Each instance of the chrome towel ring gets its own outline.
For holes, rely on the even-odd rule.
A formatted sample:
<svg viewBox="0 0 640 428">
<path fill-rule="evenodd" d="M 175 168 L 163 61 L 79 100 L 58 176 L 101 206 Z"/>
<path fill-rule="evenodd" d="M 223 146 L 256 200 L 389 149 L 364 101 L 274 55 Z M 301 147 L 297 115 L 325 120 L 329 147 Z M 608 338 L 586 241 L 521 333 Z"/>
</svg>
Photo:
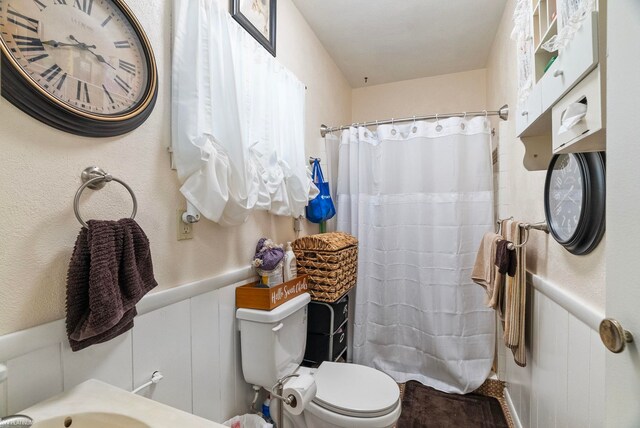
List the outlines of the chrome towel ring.
<svg viewBox="0 0 640 428">
<path fill-rule="evenodd" d="M 77 191 L 74 198 L 74 212 L 77 219 L 84 227 L 88 227 L 87 223 L 82 218 L 79 211 L 79 202 L 82 192 L 87 188 L 94 190 L 102 189 L 108 182 L 113 181 L 117 182 L 126 188 L 132 198 L 133 204 L 133 209 L 130 218 L 134 219 L 137 212 L 137 199 L 131 187 L 121 180 L 115 177 L 96 166 L 91 166 L 84 169 L 81 174 L 81 178 L 83 183 Z"/>
</svg>

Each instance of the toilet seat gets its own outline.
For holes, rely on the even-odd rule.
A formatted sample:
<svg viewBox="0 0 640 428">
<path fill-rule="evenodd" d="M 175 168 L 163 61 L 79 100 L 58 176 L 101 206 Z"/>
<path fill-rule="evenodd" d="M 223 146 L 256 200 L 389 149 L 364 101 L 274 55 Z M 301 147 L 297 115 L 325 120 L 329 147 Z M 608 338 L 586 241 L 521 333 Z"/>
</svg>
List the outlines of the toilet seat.
<svg viewBox="0 0 640 428">
<path fill-rule="evenodd" d="M 314 377 L 317 387 L 317 392 L 313 403 L 327 410 L 341 415 L 362 418 L 373 418 L 387 415 L 397 408 L 400 400 L 400 393 L 398 385 L 391 377 L 380 371 L 369 367 L 355 364 L 323 362 L 315 372 Z"/>
</svg>

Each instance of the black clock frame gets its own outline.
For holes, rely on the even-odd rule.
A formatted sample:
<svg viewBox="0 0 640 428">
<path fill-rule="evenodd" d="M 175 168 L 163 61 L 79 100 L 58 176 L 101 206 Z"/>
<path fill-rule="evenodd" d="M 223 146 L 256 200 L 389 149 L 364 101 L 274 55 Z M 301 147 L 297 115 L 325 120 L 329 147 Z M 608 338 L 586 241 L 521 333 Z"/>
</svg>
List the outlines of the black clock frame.
<svg viewBox="0 0 640 428">
<path fill-rule="evenodd" d="M 0 94 L 15 106 L 32 117 L 48 125 L 60 130 L 85 137 L 109 137 L 121 135 L 136 129 L 149 117 L 156 103 L 158 88 L 157 68 L 152 48 L 139 22 L 123 0 L 111 0 L 129 21 L 141 43 L 148 71 L 148 81 L 143 96 L 138 104 L 127 111 L 114 115 L 91 114 L 79 111 L 49 94 L 30 78 L 10 55 L 4 40 L 0 36 L 0 50 L 2 56 L 0 66 L 1 83 Z"/>
<path fill-rule="evenodd" d="M 606 161 L 604 152 L 592 152 L 588 153 L 571 153 L 567 155 L 576 157 L 584 184 L 583 189 L 582 208 L 576 231 L 567 239 L 560 238 L 553 225 L 549 201 L 549 195 L 550 183 L 555 164 L 561 155 L 555 155 L 549 165 L 546 176 L 544 192 L 545 214 L 550 233 L 556 241 L 573 254 L 580 255 L 588 254 L 595 249 L 603 237 L 605 230 L 606 182 Z"/>
</svg>

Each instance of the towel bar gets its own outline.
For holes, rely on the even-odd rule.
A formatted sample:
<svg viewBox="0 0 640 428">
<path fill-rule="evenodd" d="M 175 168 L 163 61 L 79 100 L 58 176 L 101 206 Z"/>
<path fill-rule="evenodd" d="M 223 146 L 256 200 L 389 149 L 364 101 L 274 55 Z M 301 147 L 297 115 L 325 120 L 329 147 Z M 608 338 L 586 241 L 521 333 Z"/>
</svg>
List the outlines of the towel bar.
<svg viewBox="0 0 640 428">
<path fill-rule="evenodd" d="M 535 223 L 522 223 L 518 226 L 522 228 L 526 231 L 524 241 L 520 244 L 511 243 L 508 247 L 511 250 L 518 248 L 524 247 L 527 243 L 529 238 L 529 233 L 531 229 L 540 230 L 548 234 L 549 233 L 549 229 L 546 221 Z M 498 227 L 498 231 L 496 233 L 500 234 L 502 222 L 506 220 L 513 220 L 512 216 L 506 219 L 497 219 L 496 223 Z"/>
<path fill-rule="evenodd" d="M 132 198 L 133 204 L 133 209 L 130 218 L 134 219 L 137 212 L 137 199 L 131 187 L 121 180 L 107 173 L 97 166 L 91 166 L 84 169 L 81 174 L 81 178 L 84 184 L 81 185 L 77 191 L 74 198 L 74 212 L 77 219 L 84 227 L 88 227 L 87 223 L 82 218 L 79 211 L 79 200 L 82 193 L 87 187 L 93 190 L 98 190 L 103 188 L 107 182 L 114 181 L 119 183 L 126 188 Z"/>
</svg>

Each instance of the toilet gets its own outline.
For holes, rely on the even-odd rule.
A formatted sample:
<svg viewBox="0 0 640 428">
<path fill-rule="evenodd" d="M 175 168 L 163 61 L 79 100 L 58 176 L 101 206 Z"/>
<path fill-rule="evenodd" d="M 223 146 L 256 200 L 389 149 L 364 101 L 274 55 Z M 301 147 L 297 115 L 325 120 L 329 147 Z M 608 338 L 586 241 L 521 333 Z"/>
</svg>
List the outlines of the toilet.
<svg viewBox="0 0 640 428">
<path fill-rule="evenodd" d="M 307 320 L 307 307 L 310 300 L 309 294 L 305 293 L 270 311 L 239 308 L 236 312 L 241 339 L 242 370 L 247 383 L 260 386 L 270 391 L 280 378 L 293 373 L 313 375 L 317 388 L 315 398 L 305 408 L 301 415 L 293 415 L 284 408 L 284 427 L 299 428 L 378 428 L 393 427 L 401 414 L 401 404 L 399 387 L 391 377 L 376 369 L 355 364 L 324 362 L 316 369 L 301 367 L 306 344 Z"/>
</svg>

